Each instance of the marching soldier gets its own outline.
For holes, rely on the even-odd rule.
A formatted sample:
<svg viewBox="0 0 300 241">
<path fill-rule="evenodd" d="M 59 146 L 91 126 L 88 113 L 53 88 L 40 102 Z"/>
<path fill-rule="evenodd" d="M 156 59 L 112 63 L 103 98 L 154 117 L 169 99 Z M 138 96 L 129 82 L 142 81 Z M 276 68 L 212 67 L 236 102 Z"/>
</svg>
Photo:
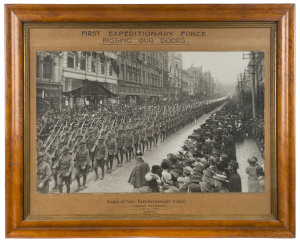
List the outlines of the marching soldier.
<svg viewBox="0 0 300 241">
<path fill-rule="evenodd" d="M 39 149 L 43 146 L 43 142 L 40 138 L 39 136 L 37 139 L 37 145 L 36 143 L 37 148 L 37 152 L 38 152 L 42 151 Z"/>
<path fill-rule="evenodd" d="M 110 173 L 112 172 L 113 160 L 115 155 L 117 154 L 118 148 L 117 142 L 115 138 L 113 138 L 111 133 L 109 132 L 108 131 L 106 144 L 108 151 L 107 164 L 107 172 Z"/>
<path fill-rule="evenodd" d="M 95 176 L 95 181 L 99 178 L 98 173 L 98 167 L 102 168 L 101 169 L 101 174 L 100 180 L 103 180 L 104 178 L 104 171 L 105 163 L 107 162 L 108 154 L 108 149 L 105 143 L 104 138 L 105 137 L 101 136 L 99 137 L 99 141 L 95 148 L 94 153 L 94 164 Z"/>
<path fill-rule="evenodd" d="M 125 140 L 125 134 L 124 136 L 123 131 L 121 128 L 118 130 L 118 134 L 116 138 L 118 148 L 117 157 L 117 163 L 118 161 L 117 167 L 122 167 L 123 165 L 123 157 L 125 153 L 126 155 Z M 119 156 L 120 154 L 120 158 L 119 160 Z"/>
<path fill-rule="evenodd" d="M 153 134 L 153 127 L 150 122 L 149 120 L 147 123 L 146 131 L 147 143 L 146 142 L 147 146 L 147 151 L 151 151 L 152 146 Z"/>
<path fill-rule="evenodd" d="M 43 159 L 43 160 L 49 164 L 50 166 L 51 168 L 53 164 L 51 156 L 48 152 L 47 150 L 46 152 L 47 147 L 44 145 L 43 144 L 40 148 L 40 151 L 44 154 Z"/>
<path fill-rule="evenodd" d="M 159 125 L 160 129 L 160 134 L 161 132 L 160 137 L 160 141 L 163 142 L 166 138 L 166 130 L 165 121 L 163 118 L 161 121 L 160 127 Z"/>
<path fill-rule="evenodd" d="M 73 166 L 73 162 L 72 157 L 69 153 L 69 148 L 66 146 L 64 146 L 62 150 L 63 152 L 63 154 L 58 164 L 57 163 L 58 172 L 57 177 L 58 175 L 58 184 L 59 192 L 62 193 L 63 193 L 63 183 L 65 183 L 67 189 L 67 193 L 70 193 L 70 187 L 72 174 Z"/>
<path fill-rule="evenodd" d="M 134 154 L 135 156 L 137 152 L 140 148 L 140 133 L 138 129 L 139 127 L 137 124 L 133 131 L 134 145 L 135 150 L 135 154 Z"/>
<path fill-rule="evenodd" d="M 52 170 L 53 176 L 55 183 L 55 185 L 53 189 L 54 190 L 58 188 L 58 180 L 57 176 L 58 170 L 56 166 L 57 166 L 56 164 L 61 157 L 63 153 L 62 150 L 63 150 L 64 142 L 62 141 L 61 140 L 58 144 L 58 146 L 56 150 L 53 155 L 52 160 Z"/>
<path fill-rule="evenodd" d="M 79 152 L 75 152 L 74 161 L 75 173 L 75 177 L 77 181 L 78 185 L 78 190 L 82 190 L 87 187 L 86 184 L 87 175 L 89 170 L 91 160 L 90 159 L 89 152 L 85 145 L 86 143 L 83 139 L 80 143 L 80 147 L 78 151 Z M 81 174 L 83 178 L 83 184 L 81 187 L 80 180 Z"/>
<path fill-rule="evenodd" d="M 75 153 L 78 149 L 80 147 L 80 143 L 83 139 L 83 135 L 82 134 L 78 134 L 75 139 L 76 140 L 72 140 L 70 144 L 70 151 L 71 153 Z"/>
<path fill-rule="evenodd" d="M 158 140 L 160 132 L 160 128 L 157 122 L 158 121 L 155 121 L 153 129 L 154 144 L 154 146 L 157 146 L 158 142 Z"/>
<path fill-rule="evenodd" d="M 125 141 L 126 153 L 126 162 L 130 162 L 130 161 L 133 156 L 133 152 L 134 138 L 130 128 L 129 127 L 126 131 Z"/>
<path fill-rule="evenodd" d="M 86 144 L 88 151 L 89 149 L 89 152 L 91 160 L 95 159 L 93 158 L 94 154 L 93 150 L 92 150 L 97 140 L 96 136 L 93 130 L 93 128 L 90 128 L 90 132 L 89 136 L 87 140 L 87 146 Z"/>
<path fill-rule="evenodd" d="M 51 178 L 51 174 L 52 174 L 50 165 L 46 162 L 44 161 L 43 156 L 44 158 L 44 153 L 40 152 L 37 155 L 37 192 L 40 193 L 49 193 L 49 182 Z"/>
<path fill-rule="evenodd" d="M 141 123 L 140 129 L 140 133 L 139 131 L 141 143 L 141 148 L 143 153 L 145 152 L 146 136 L 146 125 L 142 125 Z"/>
</svg>

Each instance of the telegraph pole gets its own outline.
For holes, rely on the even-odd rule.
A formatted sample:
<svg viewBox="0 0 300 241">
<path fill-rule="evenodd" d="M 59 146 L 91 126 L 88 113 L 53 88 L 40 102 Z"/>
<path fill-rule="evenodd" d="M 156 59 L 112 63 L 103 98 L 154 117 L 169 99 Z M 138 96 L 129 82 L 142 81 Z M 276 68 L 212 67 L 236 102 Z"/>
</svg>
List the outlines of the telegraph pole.
<svg viewBox="0 0 300 241">
<path fill-rule="evenodd" d="M 253 67 L 252 68 L 252 72 L 249 73 L 252 74 L 252 80 L 251 84 L 252 86 L 251 90 L 252 96 L 252 107 L 253 119 L 257 118 L 256 117 L 256 101 L 255 92 L 256 94 L 255 87 L 255 77 L 256 73 L 255 68 L 255 61 L 256 59 L 254 50 L 253 52 L 252 50 L 249 54 L 243 54 L 243 59 L 249 59 L 249 66 Z M 252 60 L 253 62 L 254 63 L 250 64 Z M 248 55 L 248 58 L 247 56 Z"/>
</svg>

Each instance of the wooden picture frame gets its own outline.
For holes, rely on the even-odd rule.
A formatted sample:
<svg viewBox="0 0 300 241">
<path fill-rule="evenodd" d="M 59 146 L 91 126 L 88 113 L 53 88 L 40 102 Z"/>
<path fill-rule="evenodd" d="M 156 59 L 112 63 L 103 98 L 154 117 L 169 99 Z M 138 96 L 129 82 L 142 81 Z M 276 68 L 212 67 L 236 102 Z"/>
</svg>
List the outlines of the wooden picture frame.
<svg viewBox="0 0 300 241">
<path fill-rule="evenodd" d="M 5 5 L 6 79 L 6 231 L 6 238 L 44 238 L 125 237 L 249 237 L 266 237 L 289 238 L 295 237 L 295 99 L 294 95 L 295 73 L 295 41 L 295 6 L 291 4 L 255 4 L 251 5 Z M 24 78 L 28 73 L 24 70 L 25 60 L 23 51 L 25 46 L 24 29 L 24 24 L 29 22 L 46 23 L 62 22 L 71 23 L 140 22 L 144 23 L 152 22 L 274 22 L 277 26 L 277 55 L 276 59 L 277 67 L 277 86 L 276 135 L 277 143 L 274 143 L 277 155 L 277 186 L 276 215 L 268 219 L 212 220 L 96 220 L 84 221 L 80 220 L 56 221 L 46 220 L 40 221 L 26 219 L 25 209 L 26 202 L 24 196 L 25 187 L 24 182 L 24 156 L 29 144 L 24 142 L 24 130 L 29 121 L 24 118 L 28 97 L 24 89 Z"/>
</svg>

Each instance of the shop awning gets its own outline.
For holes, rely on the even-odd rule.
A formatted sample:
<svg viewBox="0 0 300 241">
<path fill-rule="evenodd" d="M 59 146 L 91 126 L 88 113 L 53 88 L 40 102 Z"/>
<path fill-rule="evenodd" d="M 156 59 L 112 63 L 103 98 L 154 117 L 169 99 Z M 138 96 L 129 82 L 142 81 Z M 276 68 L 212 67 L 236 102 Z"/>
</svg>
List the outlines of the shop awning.
<svg viewBox="0 0 300 241">
<path fill-rule="evenodd" d="M 83 83 L 82 87 L 77 88 L 67 92 L 63 92 L 64 96 L 69 96 L 71 95 L 75 97 L 79 97 L 96 96 L 109 97 L 107 98 L 117 97 L 117 95 L 113 93 L 104 87 L 100 83 L 92 81 L 84 80 Z"/>
</svg>

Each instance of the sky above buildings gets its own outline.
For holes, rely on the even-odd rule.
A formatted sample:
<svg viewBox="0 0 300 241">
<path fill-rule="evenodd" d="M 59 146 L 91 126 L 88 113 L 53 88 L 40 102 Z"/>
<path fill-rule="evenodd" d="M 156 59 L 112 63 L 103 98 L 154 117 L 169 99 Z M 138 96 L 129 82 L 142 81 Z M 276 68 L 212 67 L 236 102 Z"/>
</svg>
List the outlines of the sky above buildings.
<svg viewBox="0 0 300 241">
<path fill-rule="evenodd" d="M 250 60 L 248 59 L 243 60 L 243 52 L 181 52 L 183 61 L 183 69 L 185 70 L 194 65 L 194 67 L 198 67 L 202 66 L 202 71 L 211 71 L 212 76 L 220 83 L 228 85 L 229 84 L 235 84 L 237 81 L 237 73 L 243 73 L 246 67 Z"/>
</svg>

